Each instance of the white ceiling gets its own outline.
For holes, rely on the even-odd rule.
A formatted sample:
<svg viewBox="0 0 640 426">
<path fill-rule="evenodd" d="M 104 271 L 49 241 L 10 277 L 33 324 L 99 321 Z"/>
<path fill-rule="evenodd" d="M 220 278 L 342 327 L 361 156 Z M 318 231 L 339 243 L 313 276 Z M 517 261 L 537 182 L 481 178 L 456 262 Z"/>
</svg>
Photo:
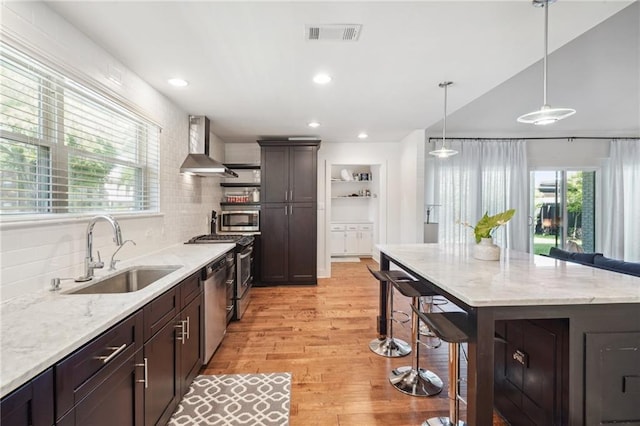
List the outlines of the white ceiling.
<svg viewBox="0 0 640 426">
<path fill-rule="evenodd" d="M 534 64 L 542 57 L 543 12 L 526 0 L 502 1 L 448 1 L 328 2 L 187 2 L 145 1 L 141 2 L 55 1 L 48 5 L 103 47 L 126 66 L 190 114 L 210 116 L 215 133 L 225 140 L 233 142 L 249 142 L 265 136 L 317 136 L 327 142 L 358 141 L 357 134 L 365 130 L 374 142 L 398 141 L 415 129 L 428 128 L 442 119 L 443 92 L 437 84 L 446 79 L 454 82 L 449 91 L 449 113 L 462 108 Z M 549 46 L 552 51 L 566 44 L 627 6 L 632 1 L 576 1 L 564 0 L 550 6 Z M 355 23 L 364 25 L 358 42 L 305 41 L 305 24 Z M 537 83 L 518 88 L 518 93 L 508 92 L 507 98 L 533 97 L 535 104 L 524 109 L 519 105 L 509 112 L 508 123 L 498 122 L 495 127 L 505 126 L 501 131 L 517 131 L 515 117 L 541 105 L 541 74 Z M 551 88 L 561 82 L 550 82 L 550 104 L 560 106 L 573 106 L 570 92 L 563 98 L 553 98 Z M 319 70 L 333 75 L 333 81 L 325 86 L 317 86 L 310 80 Z M 181 76 L 191 83 L 188 87 L 179 89 L 168 86 L 167 78 Z M 306 124 L 314 119 L 323 125 L 311 130 Z M 554 74 L 550 58 L 550 80 Z"/>
</svg>

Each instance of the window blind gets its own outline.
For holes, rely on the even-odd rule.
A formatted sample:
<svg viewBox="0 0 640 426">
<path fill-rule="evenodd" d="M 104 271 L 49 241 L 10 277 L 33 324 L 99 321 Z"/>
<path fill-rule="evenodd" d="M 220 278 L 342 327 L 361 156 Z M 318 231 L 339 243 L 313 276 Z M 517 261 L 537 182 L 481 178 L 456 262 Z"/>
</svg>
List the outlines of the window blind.
<svg viewBox="0 0 640 426">
<path fill-rule="evenodd" d="M 157 211 L 159 202 L 159 127 L 90 88 L 83 86 L 49 67 L 5 44 L 0 45 L 0 215 L 49 214 L 72 214 L 102 212 L 122 212 Z"/>
</svg>

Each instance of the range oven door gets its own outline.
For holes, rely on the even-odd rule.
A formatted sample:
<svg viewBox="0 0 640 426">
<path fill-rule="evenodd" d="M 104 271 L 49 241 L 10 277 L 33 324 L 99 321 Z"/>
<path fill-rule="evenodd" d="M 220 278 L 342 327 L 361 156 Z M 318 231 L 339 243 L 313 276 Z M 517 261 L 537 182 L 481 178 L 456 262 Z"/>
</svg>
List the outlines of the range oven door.
<svg viewBox="0 0 640 426">
<path fill-rule="evenodd" d="M 237 254 L 236 267 L 237 270 L 236 275 L 235 312 L 235 318 L 240 319 L 246 309 L 250 299 L 250 291 L 253 281 L 252 273 L 253 251 L 253 246 L 251 245 L 246 247 Z"/>
</svg>

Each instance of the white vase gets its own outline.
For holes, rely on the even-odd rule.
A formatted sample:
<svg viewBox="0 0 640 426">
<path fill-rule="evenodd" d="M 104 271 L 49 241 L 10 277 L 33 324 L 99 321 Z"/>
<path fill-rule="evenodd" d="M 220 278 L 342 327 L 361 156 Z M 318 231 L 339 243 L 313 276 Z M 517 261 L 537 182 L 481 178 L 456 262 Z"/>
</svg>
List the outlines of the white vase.
<svg viewBox="0 0 640 426">
<path fill-rule="evenodd" d="M 480 243 L 476 244 L 473 249 L 473 256 L 475 259 L 482 260 L 495 261 L 500 260 L 500 256 L 501 252 L 500 247 L 494 244 L 492 238 L 481 238 Z"/>
</svg>

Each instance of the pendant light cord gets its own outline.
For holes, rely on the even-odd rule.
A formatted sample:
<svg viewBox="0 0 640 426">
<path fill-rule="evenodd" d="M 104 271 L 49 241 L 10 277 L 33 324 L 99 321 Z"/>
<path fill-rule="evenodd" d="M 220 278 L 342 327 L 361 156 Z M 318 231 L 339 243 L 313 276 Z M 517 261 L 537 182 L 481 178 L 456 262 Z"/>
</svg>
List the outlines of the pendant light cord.
<svg viewBox="0 0 640 426">
<path fill-rule="evenodd" d="M 447 117 L 447 113 L 446 115 L 447 109 L 447 92 L 448 82 L 445 82 L 444 87 L 444 111 L 443 126 L 442 147 L 445 148 L 446 123 Z"/>
<path fill-rule="evenodd" d="M 549 1 L 545 0 L 543 5 L 544 11 L 544 43 L 543 72 L 543 106 L 547 106 L 547 71 L 548 65 L 547 66 L 548 47 L 548 15 Z"/>
</svg>

